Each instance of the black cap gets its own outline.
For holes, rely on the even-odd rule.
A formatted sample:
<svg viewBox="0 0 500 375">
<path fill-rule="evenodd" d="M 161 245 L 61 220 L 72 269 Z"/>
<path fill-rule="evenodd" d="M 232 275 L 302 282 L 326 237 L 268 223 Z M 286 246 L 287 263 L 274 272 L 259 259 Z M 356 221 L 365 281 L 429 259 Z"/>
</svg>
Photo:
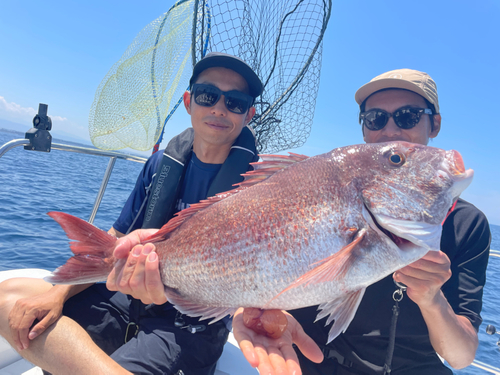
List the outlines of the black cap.
<svg viewBox="0 0 500 375">
<path fill-rule="evenodd" d="M 192 76 L 190 80 L 190 86 L 192 86 L 195 82 L 200 73 L 209 68 L 216 67 L 223 67 L 234 71 L 242 76 L 246 80 L 249 87 L 249 93 L 254 99 L 263 93 L 263 84 L 255 72 L 241 59 L 235 56 L 218 52 L 209 52 L 204 58 L 197 62 L 193 70 Z"/>
</svg>

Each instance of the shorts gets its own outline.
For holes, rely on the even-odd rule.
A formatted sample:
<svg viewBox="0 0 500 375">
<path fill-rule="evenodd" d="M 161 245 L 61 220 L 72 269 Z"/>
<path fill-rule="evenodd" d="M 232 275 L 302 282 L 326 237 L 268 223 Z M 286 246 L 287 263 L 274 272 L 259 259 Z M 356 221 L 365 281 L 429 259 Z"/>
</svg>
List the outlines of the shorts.
<svg viewBox="0 0 500 375">
<path fill-rule="evenodd" d="M 229 332 L 224 323 L 220 321 L 209 325 L 204 321 L 182 315 L 183 327 L 190 325 L 201 325 L 204 330 L 191 333 L 188 329 L 178 327 L 173 323 L 180 314 L 170 305 L 146 305 L 122 293 L 109 291 L 104 284 L 96 284 L 71 298 L 64 305 L 63 314 L 79 323 L 89 334 L 97 345 L 123 367 L 134 374 L 169 374 L 202 375 L 214 373 L 217 361 L 221 355 Z"/>
</svg>

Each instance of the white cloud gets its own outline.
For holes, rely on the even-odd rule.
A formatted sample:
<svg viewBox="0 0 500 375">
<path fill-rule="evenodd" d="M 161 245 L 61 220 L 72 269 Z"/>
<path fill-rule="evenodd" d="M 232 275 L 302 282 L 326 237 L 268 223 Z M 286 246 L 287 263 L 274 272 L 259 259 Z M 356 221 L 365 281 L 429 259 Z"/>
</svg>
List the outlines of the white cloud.
<svg viewBox="0 0 500 375">
<path fill-rule="evenodd" d="M 9 102 L 2 96 L 0 96 L 0 119 L 2 119 L 21 124 L 27 124 L 28 128 L 32 123 L 33 117 L 37 114 L 38 110 L 30 107 L 24 107 L 14 102 Z M 88 128 L 65 117 L 52 115 L 49 115 L 52 121 L 52 127 L 53 135 L 58 137 L 64 139 L 68 136 L 89 140 Z"/>
<path fill-rule="evenodd" d="M 52 119 L 53 123 L 55 121 L 61 121 L 61 122 L 69 120 L 67 118 L 59 116 L 48 116 Z"/>
<path fill-rule="evenodd" d="M 16 103 L 12 102 L 8 102 L 4 97 L 0 96 L 0 118 L 16 122 L 31 122 L 33 118 L 37 113 L 38 111 L 33 108 L 29 107 L 23 107 Z M 53 122 L 61 122 L 69 120 L 64 117 L 58 116 L 50 116 Z"/>
<path fill-rule="evenodd" d="M 31 121 L 34 116 L 37 112 L 36 110 L 30 107 L 26 108 L 16 103 L 12 102 L 7 102 L 4 97 L 0 96 L 0 116 L 9 120 L 13 121 L 20 120 L 27 121 Z"/>
</svg>

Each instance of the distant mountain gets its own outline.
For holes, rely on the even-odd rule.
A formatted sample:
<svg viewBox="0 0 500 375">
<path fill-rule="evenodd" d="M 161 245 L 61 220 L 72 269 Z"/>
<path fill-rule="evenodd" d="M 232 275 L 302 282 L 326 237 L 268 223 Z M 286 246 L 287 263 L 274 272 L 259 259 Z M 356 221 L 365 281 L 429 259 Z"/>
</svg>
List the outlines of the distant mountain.
<svg viewBox="0 0 500 375">
<path fill-rule="evenodd" d="M 33 127 L 32 123 L 24 124 L 16 123 L 8 120 L 2 119 L 0 119 L 0 128 L 11 130 L 15 130 L 19 132 L 25 132 L 32 127 Z"/>
<path fill-rule="evenodd" d="M 13 131 L 17 132 L 22 133 L 24 139 L 24 134 L 31 128 L 33 127 L 32 123 L 22 124 L 3 119 L 0 119 L 0 130 Z M 92 144 L 89 140 L 78 137 L 60 130 L 51 130 L 50 132 L 53 138 L 58 140 L 69 141 L 87 146 Z"/>
</svg>

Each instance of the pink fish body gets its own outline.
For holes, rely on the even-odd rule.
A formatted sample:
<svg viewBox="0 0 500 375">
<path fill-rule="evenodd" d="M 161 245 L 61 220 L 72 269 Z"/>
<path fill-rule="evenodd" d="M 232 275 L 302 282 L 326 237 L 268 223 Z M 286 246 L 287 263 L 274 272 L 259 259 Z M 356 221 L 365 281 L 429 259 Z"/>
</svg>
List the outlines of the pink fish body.
<svg viewBox="0 0 500 375">
<path fill-rule="evenodd" d="M 356 145 L 336 149 L 328 153 L 309 158 L 300 155 L 282 156 L 263 156 L 263 162 L 256 164 L 239 188 L 210 199 L 183 211 L 147 241 L 156 243 L 166 296 L 182 313 L 217 320 L 241 307 L 289 310 L 314 305 L 320 305 L 319 318 L 330 315 L 328 322 L 335 320 L 329 335 L 329 341 L 347 328 L 355 313 L 366 287 L 420 258 L 430 250 L 439 250 L 442 224 L 450 207 L 471 181 L 473 172 L 465 169 L 459 153 L 402 142 Z M 53 282 L 80 283 L 105 279 L 114 262 L 108 253 L 105 270 L 91 280 L 88 276 L 74 277 L 74 268 L 68 273 L 61 267 L 47 280 Z M 112 236 L 108 246 L 112 250 L 115 240 Z M 68 231 L 60 221 L 67 220 L 54 217 Z"/>
</svg>

